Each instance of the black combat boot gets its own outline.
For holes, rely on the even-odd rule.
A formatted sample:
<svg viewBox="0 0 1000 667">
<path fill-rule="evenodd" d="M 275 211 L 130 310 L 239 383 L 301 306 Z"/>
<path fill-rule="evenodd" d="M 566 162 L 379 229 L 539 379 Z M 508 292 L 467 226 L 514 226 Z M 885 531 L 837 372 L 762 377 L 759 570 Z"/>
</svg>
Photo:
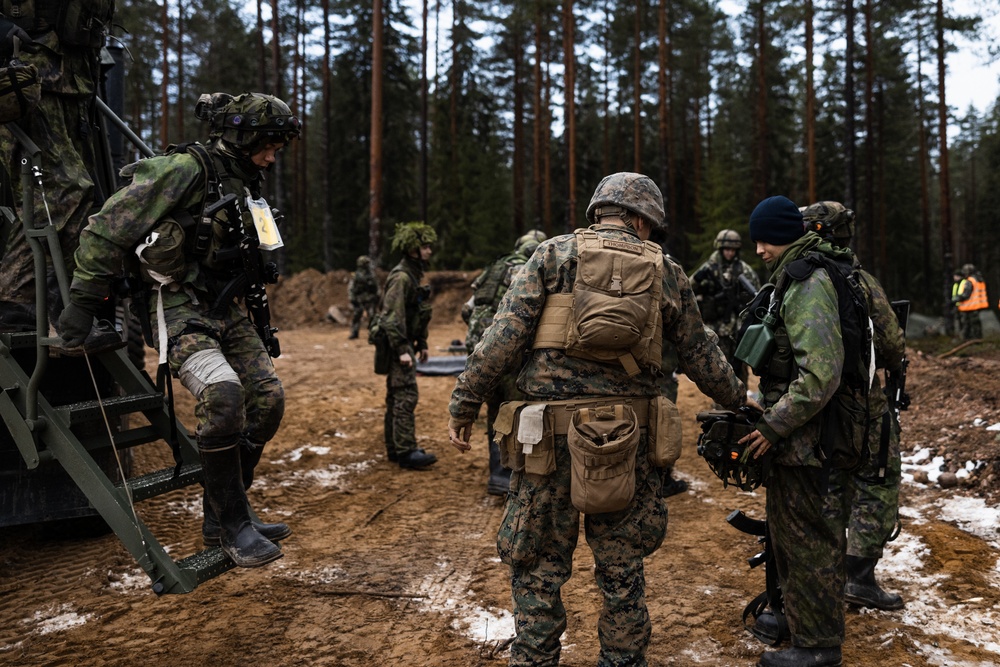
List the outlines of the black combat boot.
<svg viewBox="0 0 1000 667">
<path fill-rule="evenodd" d="M 240 462 L 244 489 L 248 489 L 253 482 L 254 476 L 254 470 L 262 455 L 263 447 L 251 446 L 245 439 L 240 446 Z M 203 541 L 206 546 L 216 546 L 220 545 L 222 531 L 217 517 L 206 497 L 203 503 L 204 514 L 203 531 Z M 270 541 L 275 542 L 285 539 L 291 535 L 291 528 L 283 522 L 275 523 L 265 523 L 255 519 L 251 519 L 254 529 Z"/>
<path fill-rule="evenodd" d="M 876 582 L 874 570 L 878 562 L 877 558 L 865 558 L 847 555 L 845 566 L 846 573 L 845 594 L 845 600 L 852 604 L 883 610 L 898 610 L 903 608 L 904 604 L 900 595 L 884 591 Z"/>
<path fill-rule="evenodd" d="M 500 456 L 499 445 L 491 440 L 489 444 L 489 477 L 487 489 L 488 494 L 492 495 L 505 496 L 509 490 L 510 484 L 511 470 L 503 467 L 500 462 Z"/>
<path fill-rule="evenodd" d="M 233 446 L 221 450 L 201 451 L 205 496 L 220 524 L 220 547 L 240 567 L 257 567 L 276 560 L 283 555 L 279 547 L 263 536 L 255 529 L 251 520 L 241 472 L 239 446 Z"/>
<path fill-rule="evenodd" d="M 673 477 L 672 467 L 665 469 L 661 476 L 661 488 L 660 497 L 663 498 L 684 493 L 688 490 L 689 486 L 685 480 Z"/>
<path fill-rule="evenodd" d="M 841 647 L 817 647 L 811 648 L 793 647 L 779 651 L 764 653 L 758 663 L 758 667 L 840 667 L 842 663 L 842 656 Z"/>
<path fill-rule="evenodd" d="M 416 470 L 425 468 L 431 465 L 437 461 L 436 455 L 430 453 L 426 453 L 423 449 L 418 448 L 399 454 L 398 455 L 398 463 L 401 468 L 406 469 L 412 469 Z"/>
</svg>

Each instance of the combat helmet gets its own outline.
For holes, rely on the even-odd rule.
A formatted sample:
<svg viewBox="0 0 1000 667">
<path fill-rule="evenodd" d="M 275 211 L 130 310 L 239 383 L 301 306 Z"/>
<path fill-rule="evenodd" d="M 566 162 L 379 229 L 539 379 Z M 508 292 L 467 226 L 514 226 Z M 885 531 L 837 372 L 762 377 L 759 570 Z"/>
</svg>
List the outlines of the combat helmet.
<svg viewBox="0 0 1000 667">
<path fill-rule="evenodd" d="M 371 260 L 369 256 L 365 255 L 360 255 L 356 261 L 356 266 L 359 268 L 367 267 L 371 264 Z"/>
<path fill-rule="evenodd" d="M 713 244 L 715 249 L 730 249 L 739 250 L 742 245 L 742 240 L 740 234 L 734 230 L 730 229 L 724 229 L 718 233 Z"/>
<path fill-rule="evenodd" d="M 800 209 L 803 216 L 803 222 L 807 231 L 812 231 L 840 246 L 847 245 L 855 233 L 855 215 L 853 210 L 846 208 L 843 204 L 833 201 L 821 201 Z"/>
<path fill-rule="evenodd" d="M 961 272 L 964 277 L 968 277 L 972 276 L 977 273 L 976 267 L 972 263 L 967 263 L 962 266 Z"/>
<path fill-rule="evenodd" d="M 523 235 L 519 237 L 515 243 L 515 253 L 523 256 L 530 257 L 531 255 L 541 242 L 546 240 L 547 236 L 541 231 L 533 228 Z"/>
<path fill-rule="evenodd" d="M 629 224 L 629 213 L 637 214 L 645 219 L 654 227 L 665 226 L 665 218 L 662 194 L 656 184 L 648 177 L 641 174 L 629 172 L 619 172 L 605 177 L 597 187 L 586 211 L 587 220 L 592 224 L 596 223 L 601 217 L 626 214 L 623 218 Z"/>
<path fill-rule="evenodd" d="M 407 254 L 412 251 L 418 250 L 423 246 L 435 243 L 437 239 L 436 231 L 430 226 L 422 222 L 408 222 L 397 225 L 392 241 L 392 249 Z"/>
<path fill-rule="evenodd" d="M 209 122 L 210 130 L 209 139 L 219 140 L 236 150 L 247 155 L 252 155 L 268 143 L 287 143 L 300 135 L 301 124 L 285 102 L 274 96 L 261 93 L 246 92 L 234 97 L 226 93 L 202 94 L 196 104 L 195 115 L 200 119 Z"/>
</svg>

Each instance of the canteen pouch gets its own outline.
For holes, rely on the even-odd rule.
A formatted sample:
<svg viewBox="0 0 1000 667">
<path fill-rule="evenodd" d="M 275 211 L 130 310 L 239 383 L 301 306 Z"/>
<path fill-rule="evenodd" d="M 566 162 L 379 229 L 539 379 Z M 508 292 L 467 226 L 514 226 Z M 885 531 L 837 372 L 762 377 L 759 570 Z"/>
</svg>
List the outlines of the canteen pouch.
<svg viewBox="0 0 1000 667">
<path fill-rule="evenodd" d="M 519 411 L 517 418 L 517 441 L 524 460 L 524 473 L 545 476 L 552 474 L 556 470 L 555 450 L 552 417 L 547 405 L 543 403 L 530 403 Z"/>
<path fill-rule="evenodd" d="M 749 367 L 753 369 L 755 374 L 762 375 L 764 364 L 768 362 L 775 349 L 774 333 L 769 325 L 765 323 L 757 323 L 749 326 L 740 340 L 735 353 L 736 358 L 747 363 Z"/>
<path fill-rule="evenodd" d="M 659 468 L 672 466 L 680 456 L 682 449 L 682 423 L 677 406 L 665 396 L 660 396 L 650 401 L 650 410 L 648 439 L 649 445 L 648 458 L 652 466 Z"/>
<path fill-rule="evenodd" d="M 498 414 L 493 423 L 494 435 L 494 441 L 499 447 L 501 465 L 516 472 L 524 471 L 525 458 L 516 437 L 516 430 L 517 418 L 521 410 L 527 403 L 523 401 L 509 401 L 501 404 Z"/>
<path fill-rule="evenodd" d="M 595 514 L 620 511 L 629 505 L 635 493 L 635 478 L 636 456 L 640 439 L 640 431 L 635 413 L 631 406 L 620 405 L 576 410 L 571 420 L 567 435 L 567 441 L 572 463 L 571 478 L 571 500 L 577 510 L 586 514 Z"/>
</svg>

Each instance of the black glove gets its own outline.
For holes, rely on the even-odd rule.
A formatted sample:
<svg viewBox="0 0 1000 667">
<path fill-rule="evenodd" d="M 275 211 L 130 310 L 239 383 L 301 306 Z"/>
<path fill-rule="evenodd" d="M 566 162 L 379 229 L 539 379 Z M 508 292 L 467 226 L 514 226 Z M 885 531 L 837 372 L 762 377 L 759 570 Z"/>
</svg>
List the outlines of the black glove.
<svg viewBox="0 0 1000 667">
<path fill-rule="evenodd" d="M 5 17 L 0 16 L 0 54 L 4 59 L 8 59 L 13 55 L 14 49 L 13 41 L 16 36 L 21 42 L 21 48 L 25 51 L 35 53 L 38 48 L 30 36 L 21 28 Z"/>
<path fill-rule="evenodd" d="M 93 326 L 96 309 L 92 304 L 83 305 L 71 299 L 69 305 L 65 307 L 59 318 L 59 330 L 66 347 L 78 347 L 83 345 L 91 331 Z"/>
</svg>

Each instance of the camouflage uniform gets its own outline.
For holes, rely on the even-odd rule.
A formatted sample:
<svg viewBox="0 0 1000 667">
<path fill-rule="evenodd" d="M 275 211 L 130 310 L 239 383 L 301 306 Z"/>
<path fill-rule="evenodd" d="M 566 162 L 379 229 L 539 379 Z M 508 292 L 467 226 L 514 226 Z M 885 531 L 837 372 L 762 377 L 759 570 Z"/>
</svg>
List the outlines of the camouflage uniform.
<svg viewBox="0 0 1000 667">
<path fill-rule="evenodd" d="M 386 410 L 384 420 L 384 435 L 387 448 L 398 456 L 417 449 L 415 429 L 415 411 L 418 401 L 418 390 L 415 364 L 417 353 L 427 349 L 428 328 L 431 317 L 428 288 L 420 286 L 424 270 L 421 260 L 405 254 L 400 262 L 392 270 L 387 278 L 380 313 L 381 325 L 387 334 L 390 348 L 390 366 L 386 382 Z M 413 357 L 414 363 L 403 367 L 398 357 L 408 353 Z"/>
<path fill-rule="evenodd" d="M 544 401 L 586 396 L 651 397 L 660 393 L 656 378 L 648 368 L 630 378 L 621 366 L 569 356 L 559 349 L 529 349 L 548 294 L 572 292 L 577 268 L 577 243 L 575 235 L 565 235 L 543 242 L 515 277 L 494 318 L 457 381 L 449 408 L 453 421 L 471 424 L 483 403 L 526 352 L 529 356 L 518 378 L 518 388 L 531 399 Z M 560 637 L 567 625 L 560 590 L 571 574 L 573 553 L 579 536 L 580 513 L 570 502 L 571 463 L 565 435 L 554 437 L 556 471 L 547 476 L 514 472 L 498 539 L 500 559 L 510 567 L 517 635 L 511 649 L 510 665 L 556 665 L 560 659 Z M 648 463 L 644 434 L 637 453 L 635 498 L 620 512 L 585 515 L 585 536 L 594 554 L 596 579 L 604 599 L 599 621 L 601 653 L 598 663 L 601 667 L 643 665 L 652 628 L 644 597 L 643 559 L 659 548 L 666 531 L 667 507 L 659 495 L 659 478 Z M 677 265 L 666 260 L 662 288 L 663 338 L 677 348 L 681 370 L 698 383 L 701 390 L 734 410 L 745 402 L 745 389 L 726 364 L 714 334 L 705 328 L 686 277 Z M 592 225 L 601 238 L 637 243 L 635 232 L 619 225 Z"/>
<path fill-rule="evenodd" d="M 380 296 L 378 283 L 371 260 L 366 256 L 360 256 L 357 261 L 357 269 L 349 281 L 348 290 L 348 296 L 353 309 L 350 338 L 358 338 L 362 318 L 367 313 L 370 322 L 377 309 Z"/>
<path fill-rule="evenodd" d="M 741 379 L 745 382 L 747 378 L 747 370 L 744 364 L 738 363 L 734 356 L 737 343 L 736 339 L 740 324 L 740 313 L 753 297 L 740 283 L 739 277 L 744 275 L 756 291 L 760 289 L 759 278 L 751 266 L 737 256 L 730 262 L 726 261 L 721 249 L 713 251 L 709 258 L 691 277 L 692 288 L 696 295 L 702 315 L 707 325 L 711 327 L 719 337 L 719 344 L 725 354 L 727 359 L 739 372 Z"/>
<path fill-rule="evenodd" d="M 275 435 L 283 414 L 285 394 L 261 340 L 235 299 L 219 311 L 213 308 L 216 296 L 212 270 L 189 256 L 183 280 L 161 288 L 165 323 L 169 339 L 168 360 L 172 373 L 196 396 L 197 437 L 200 444 L 224 441 L 243 436 L 258 449 Z M 77 267 L 71 290 L 97 296 L 108 295 L 113 278 L 119 274 L 124 259 L 141 240 L 145 239 L 160 219 L 177 209 L 200 210 L 206 195 L 202 167 L 190 154 L 176 154 L 143 160 L 125 169 L 133 172 L 132 182 L 113 195 L 82 232 L 76 258 Z M 222 373 L 228 380 L 205 384 L 186 371 L 185 366 L 195 355 L 211 350 L 220 350 L 236 375 Z M 236 183 L 231 187 L 248 187 L 255 198 L 260 196 L 260 174 L 249 174 L 230 162 L 229 169 Z M 155 332 L 157 326 L 154 297 L 149 304 Z"/>
<path fill-rule="evenodd" d="M 765 375 L 760 379 L 765 411 L 756 428 L 777 448 L 767 484 L 767 516 L 778 579 L 794 646 L 807 648 L 840 647 L 844 637 L 844 583 L 845 521 L 842 516 L 824 517 L 823 506 L 827 496 L 827 473 L 818 457 L 822 411 L 837 390 L 844 365 L 840 320 L 836 290 L 826 271 L 818 269 L 802 282 L 791 281 L 780 308 L 774 340 L 779 341 L 775 356 L 792 354 L 792 379 Z M 836 249 L 811 231 L 789 245 L 780 258 L 768 266 L 775 284 L 787 264 L 814 250 L 839 260 L 850 259 L 850 251 Z"/>
<path fill-rule="evenodd" d="M 29 33 L 38 47 L 38 53 L 22 53 L 21 61 L 37 66 L 42 93 L 38 106 L 25 118 L 17 122 L 41 151 L 39 158 L 42 171 L 42 186 L 34 188 L 33 219 L 36 228 L 51 223 L 56 227 L 68 275 L 72 275 L 75 252 L 81 232 L 93 207 L 103 204 L 95 199 L 94 170 L 94 141 L 98 131 L 92 115 L 92 106 L 99 74 L 100 48 L 72 45 L 60 40 L 54 29 L 43 28 L 41 33 L 29 28 Z M 15 224 L 0 262 L 0 302 L 34 304 L 35 296 L 33 255 L 25 237 L 22 224 Z M 9 131 L 0 128 L 0 157 L 9 174 L 18 216 L 23 218 L 20 164 L 24 150 Z M 60 308 L 57 289 L 50 289 L 51 313 L 58 313 Z M 49 6 L 64 4 L 48 0 L 36 0 L 35 10 L 40 13 Z M 109 27 L 113 3 L 108 3 L 106 20 Z"/>
</svg>

